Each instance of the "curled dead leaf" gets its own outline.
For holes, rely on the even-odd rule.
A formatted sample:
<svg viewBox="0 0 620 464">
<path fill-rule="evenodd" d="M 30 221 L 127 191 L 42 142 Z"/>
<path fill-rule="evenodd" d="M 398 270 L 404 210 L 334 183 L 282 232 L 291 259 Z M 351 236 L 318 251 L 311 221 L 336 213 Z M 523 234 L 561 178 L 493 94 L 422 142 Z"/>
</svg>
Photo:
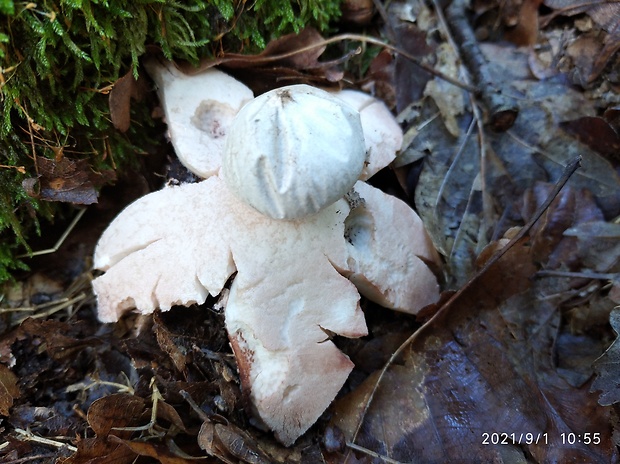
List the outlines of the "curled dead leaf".
<svg viewBox="0 0 620 464">
<path fill-rule="evenodd" d="M 109 94 L 109 106 L 111 119 L 115 128 L 124 133 L 130 128 L 130 118 L 131 100 L 141 101 L 146 92 L 145 80 L 141 77 L 136 80 L 133 75 L 133 70 L 130 70 L 123 76 L 118 79 L 114 84 L 112 89 Z"/>
<path fill-rule="evenodd" d="M 260 449 L 258 445 L 250 435 L 234 425 L 229 423 L 225 424 L 215 423 L 208 420 L 202 424 L 198 437 L 198 443 L 201 449 L 205 450 L 210 455 L 216 457 L 227 463 L 241 462 L 253 464 L 268 464 L 273 461 L 267 454 Z"/>
<path fill-rule="evenodd" d="M 88 160 L 82 159 L 71 159 L 63 156 L 58 160 L 54 160 L 43 157 L 37 155 L 36 159 L 39 173 L 36 178 L 27 178 L 22 182 L 22 186 L 28 195 L 47 201 L 56 201 L 87 205 L 97 203 L 97 187 L 115 179 L 115 172 L 110 170 L 99 172 L 95 172 L 90 169 Z"/>
</svg>

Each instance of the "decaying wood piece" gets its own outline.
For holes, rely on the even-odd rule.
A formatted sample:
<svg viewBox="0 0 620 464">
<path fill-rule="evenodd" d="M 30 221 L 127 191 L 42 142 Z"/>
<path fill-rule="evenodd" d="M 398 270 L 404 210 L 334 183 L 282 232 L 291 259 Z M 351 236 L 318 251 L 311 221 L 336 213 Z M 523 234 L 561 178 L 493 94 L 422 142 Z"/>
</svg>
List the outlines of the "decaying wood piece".
<svg viewBox="0 0 620 464">
<path fill-rule="evenodd" d="M 453 0 L 446 10 L 446 15 L 451 32 L 459 48 L 459 52 L 477 89 L 477 93 L 481 99 L 488 113 L 489 122 L 492 129 L 499 132 L 508 130 L 513 124 L 518 115 L 518 106 L 512 98 L 502 93 L 502 89 L 496 86 L 490 72 L 489 66 L 479 46 L 466 15 L 466 4 L 464 0 Z"/>
</svg>

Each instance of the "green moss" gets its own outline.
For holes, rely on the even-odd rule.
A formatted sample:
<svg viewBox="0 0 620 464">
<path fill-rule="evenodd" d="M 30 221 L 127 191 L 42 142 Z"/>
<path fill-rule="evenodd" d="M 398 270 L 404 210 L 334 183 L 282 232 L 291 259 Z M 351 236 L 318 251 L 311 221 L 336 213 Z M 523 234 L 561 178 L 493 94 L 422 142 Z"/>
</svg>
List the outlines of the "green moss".
<svg viewBox="0 0 620 464">
<path fill-rule="evenodd" d="M 325 31 L 332 19 L 338 17 L 340 0 L 258 0 L 251 2 L 240 0 L 175 1 L 161 0 L 45 0 L 35 3 L 0 0 L 0 180 L 0 283 L 10 277 L 10 272 L 25 266 L 14 257 L 28 248 L 28 237 L 39 230 L 39 220 L 52 220 L 58 211 L 57 205 L 29 197 L 21 187 L 23 179 L 37 177 L 34 155 L 52 158 L 60 156 L 87 159 L 92 170 L 115 168 L 120 170 L 136 161 L 156 134 L 147 108 L 133 104 L 131 129 L 124 135 L 114 129 L 110 120 L 106 87 L 131 70 L 136 78 L 140 72 L 139 60 L 148 46 L 157 46 L 167 58 L 197 63 L 200 58 L 224 51 L 252 53 L 261 50 L 270 39 L 311 25 Z"/>
</svg>

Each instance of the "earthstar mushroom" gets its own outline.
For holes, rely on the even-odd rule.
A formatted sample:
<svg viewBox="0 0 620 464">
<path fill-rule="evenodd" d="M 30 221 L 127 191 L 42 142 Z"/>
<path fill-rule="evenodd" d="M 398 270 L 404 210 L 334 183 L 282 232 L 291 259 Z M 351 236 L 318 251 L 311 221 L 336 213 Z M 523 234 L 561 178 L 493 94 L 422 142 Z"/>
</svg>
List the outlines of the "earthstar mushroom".
<svg viewBox="0 0 620 464">
<path fill-rule="evenodd" d="M 424 261 L 440 261 L 416 214 L 402 202 L 358 180 L 368 151 L 355 110 L 324 92 L 304 86 L 290 86 L 260 96 L 242 110 L 225 129 L 228 138 L 221 171 L 198 183 L 166 188 L 143 197 L 125 209 L 104 232 L 95 251 L 95 267 L 107 272 L 92 283 L 99 302 L 99 319 L 111 323 L 132 307 L 147 315 L 157 308 L 167 310 L 173 305 L 203 304 L 208 294 L 218 295 L 236 270 L 225 309 L 226 328 L 238 363 L 243 391 L 249 398 L 256 414 L 284 445 L 290 445 L 307 430 L 330 404 L 351 371 L 353 363 L 330 342 L 330 333 L 356 338 L 367 333 L 358 292 L 386 306 L 413 313 L 438 298 L 438 284 Z M 335 113 L 359 139 L 348 143 L 352 160 L 299 170 L 295 162 L 305 166 L 308 160 L 296 160 L 294 155 L 313 156 L 311 141 L 299 152 L 294 141 L 304 137 L 323 137 L 312 128 L 326 123 L 310 119 L 291 125 L 285 104 L 306 99 L 324 99 L 338 109 Z M 318 169 L 323 179 L 345 178 L 336 180 L 338 195 L 320 193 L 317 199 L 294 183 L 315 174 Z M 249 129 L 252 119 L 282 123 L 286 131 L 271 131 L 266 140 L 256 140 L 263 134 Z M 247 201 L 243 186 L 254 181 L 253 190 L 270 189 L 265 207 Z M 277 159 L 285 164 L 261 161 L 268 149 L 285 151 Z M 315 100 L 312 111 L 299 108 L 299 114 L 324 116 Z M 247 162 L 248 147 L 261 147 L 262 154 Z M 414 276 L 423 282 L 421 295 L 416 295 Z M 236 140 L 239 132 L 250 138 L 242 143 Z M 411 231 L 420 236 L 418 241 L 407 235 Z M 212 160 L 217 160 L 223 153 L 211 153 Z M 263 177 L 251 180 L 257 172 Z M 350 173 L 341 172 L 348 165 Z"/>
</svg>

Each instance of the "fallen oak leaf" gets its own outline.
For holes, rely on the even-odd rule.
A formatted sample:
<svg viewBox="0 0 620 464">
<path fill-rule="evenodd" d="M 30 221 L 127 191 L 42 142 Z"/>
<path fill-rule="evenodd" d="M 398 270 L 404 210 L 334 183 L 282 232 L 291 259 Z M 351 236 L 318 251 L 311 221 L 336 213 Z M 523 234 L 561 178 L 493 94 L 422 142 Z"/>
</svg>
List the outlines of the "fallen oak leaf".
<svg viewBox="0 0 620 464">
<path fill-rule="evenodd" d="M 8 416 L 10 408 L 12 407 L 14 400 L 20 396 L 20 391 L 18 385 L 18 378 L 9 368 L 2 364 L 0 364 L 0 416 Z"/>
<path fill-rule="evenodd" d="M 90 407 L 87 414 L 87 418 L 89 425 L 97 435 L 101 438 L 108 436 L 113 429 L 132 426 L 142 422 L 151 413 L 147 409 L 145 400 L 137 396 L 123 393 L 119 393 L 103 397 L 95 401 Z M 131 432 L 122 430 L 114 430 L 114 434 L 123 437 L 127 437 L 131 436 Z"/>
<path fill-rule="evenodd" d="M 186 352 L 176 344 L 172 334 L 165 326 L 162 322 L 160 317 L 155 313 L 154 320 L 153 331 L 156 337 L 159 346 L 170 358 L 177 370 L 185 376 L 187 375 L 187 371 L 186 366 L 189 360 Z"/>
<path fill-rule="evenodd" d="M 585 116 L 575 120 L 562 122 L 560 124 L 560 128 L 576 138 L 581 142 L 602 155 L 610 159 L 617 157 L 620 152 L 620 136 L 616 130 L 604 119 L 600 117 L 593 117 Z"/>
</svg>

